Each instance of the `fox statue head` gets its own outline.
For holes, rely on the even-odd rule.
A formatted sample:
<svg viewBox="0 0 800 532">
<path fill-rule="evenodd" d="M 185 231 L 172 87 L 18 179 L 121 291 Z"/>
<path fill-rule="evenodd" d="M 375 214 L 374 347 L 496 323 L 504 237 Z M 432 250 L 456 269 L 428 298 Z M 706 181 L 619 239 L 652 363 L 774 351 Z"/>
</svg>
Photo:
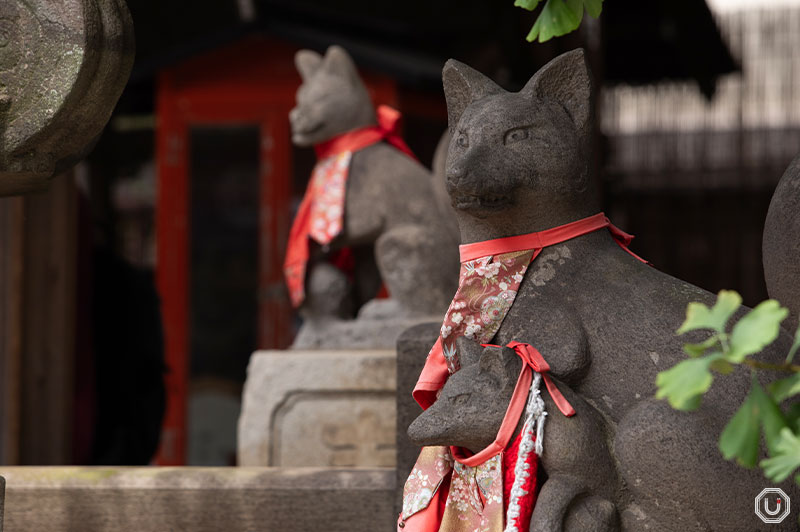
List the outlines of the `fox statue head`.
<svg viewBox="0 0 800 532">
<path fill-rule="evenodd" d="M 293 142 L 299 146 L 310 146 L 327 140 L 339 134 L 358 128 L 371 125 L 376 122 L 375 112 L 367 90 L 360 78 L 352 60 L 344 49 L 335 45 L 328 48 L 324 57 L 312 50 L 299 50 L 295 56 L 296 67 L 302 78 L 302 83 L 296 94 L 296 107 L 292 109 L 289 115 Z"/>
<path fill-rule="evenodd" d="M 458 216 L 463 243 L 539 231 L 597 213 L 599 209 L 590 177 L 590 151 L 592 126 L 591 83 L 583 51 L 578 49 L 559 56 L 540 69 L 518 93 L 507 92 L 482 74 L 462 63 L 451 59 L 444 65 L 443 76 L 451 138 L 446 166 L 446 186 Z"/>
<path fill-rule="evenodd" d="M 511 349 L 504 347 L 491 347 L 483 348 L 472 340 L 462 337 L 457 340 L 457 347 L 461 357 L 462 368 L 448 378 L 437 401 L 421 414 L 407 429 L 410 440 L 419 446 L 434 445 L 451 445 L 461 447 L 477 452 L 491 444 L 497 436 L 518 379 L 522 363 L 520 357 Z"/>
</svg>

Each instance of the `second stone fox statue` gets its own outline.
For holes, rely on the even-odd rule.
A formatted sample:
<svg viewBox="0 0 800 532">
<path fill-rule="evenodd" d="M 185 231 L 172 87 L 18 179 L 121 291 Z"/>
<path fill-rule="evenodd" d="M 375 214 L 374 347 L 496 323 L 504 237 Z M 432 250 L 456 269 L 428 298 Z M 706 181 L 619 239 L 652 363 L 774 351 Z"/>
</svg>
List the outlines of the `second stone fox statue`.
<svg viewBox="0 0 800 532">
<path fill-rule="evenodd" d="M 402 143 L 393 131 L 367 145 L 360 145 L 347 154 L 344 182 L 343 212 L 339 216 L 341 227 L 330 242 L 319 245 L 309 238 L 310 250 L 305 277 L 305 298 L 300 309 L 307 320 L 315 321 L 318 328 L 325 320 L 348 317 L 347 279 L 345 273 L 330 265 L 329 254 L 343 248 L 352 250 L 355 261 L 354 288 L 358 307 L 374 295 L 382 282 L 391 299 L 380 303 L 369 303 L 360 314 L 369 319 L 384 318 L 389 319 L 440 315 L 446 308 L 455 286 L 458 264 L 456 235 L 446 229 L 452 226 L 453 208 L 436 201 L 434 178 L 427 169 L 395 146 Z M 324 56 L 309 50 L 298 51 L 295 62 L 303 81 L 297 93 L 297 104 L 290 114 L 293 142 L 299 146 L 315 146 L 319 157 L 326 147 L 364 132 L 380 131 L 382 116 L 378 114 L 351 58 L 341 47 L 331 46 Z"/>
</svg>

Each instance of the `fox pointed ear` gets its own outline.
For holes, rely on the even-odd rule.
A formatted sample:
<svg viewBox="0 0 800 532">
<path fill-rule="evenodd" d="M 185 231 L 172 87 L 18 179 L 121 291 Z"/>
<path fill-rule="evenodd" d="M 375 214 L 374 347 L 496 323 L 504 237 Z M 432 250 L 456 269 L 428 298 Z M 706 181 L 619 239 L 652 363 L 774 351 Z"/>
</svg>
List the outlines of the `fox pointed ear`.
<svg viewBox="0 0 800 532">
<path fill-rule="evenodd" d="M 515 383 L 520 364 L 519 358 L 512 348 L 501 347 L 485 347 L 480 355 L 479 368 L 479 373 L 487 373 L 493 376 L 503 386 Z"/>
<path fill-rule="evenodd" d="M 323 62 L 323 66 L 329 73 L 341 76 L 350 81 L 356 83 L 361 83 L 356 66 L 352 59 L 345 49 L 337 45 L 332 45 L 327 50 Z"/>
<path fill-rule="evenodd" d="M 461 367 L 469 366 L 479 362 L 483 349 L 479 343 L 473 340 L 463 336 L 457 338 L 455 343 L 458 354 Z"/>
<path fill-rule="evenodd" d="M 303 81 L 307 81 L 319 68 L 322 62 L 322 56 L 314 51 L 305 49 L 296 52 L 294 59 L 296 67 Z"/>
<path fill-rule="evenodd" d="M 500 93 L 503 89 L 487 77 L 463 63 L 450 58 L 443 67 L 442 77 L 448 112 L 448 126 L 452 134 L 465 109 L 471 102 L 485 96 Z"/>
<path fill-rule="evenodd" d="M 587 133 L 591 117 L 591 80 L 583 49 L 580 48 L 560 55 L 542 67 L 530 80 L 520 92 L 534 98 L 551 100 L 557 102 L 565 109 L 572 119 L 579 133 Z"/>
</svg>

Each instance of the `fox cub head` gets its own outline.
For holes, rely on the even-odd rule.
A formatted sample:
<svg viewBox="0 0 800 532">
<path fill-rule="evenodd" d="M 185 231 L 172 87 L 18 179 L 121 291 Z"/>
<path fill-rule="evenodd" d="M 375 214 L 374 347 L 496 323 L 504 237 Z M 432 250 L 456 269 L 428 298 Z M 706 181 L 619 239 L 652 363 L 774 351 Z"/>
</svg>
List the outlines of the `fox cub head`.
<svg viewBox="0 0 800 532">
<path fill-rule="evenodd" d="M 302 78 L 302 83 L 296 94 L 296 106 L 289 114 L 293 142 L 299 146 L 308 146 L 325 141 L 341 133 L 375 123 L 375 114 L 371 100 L 352 60 L 345 50 L 338 46 L 330 46 L 324 57 L 312 50 L 299 50 L 295 56 L 295 65 Z"/>
<path fill-rule="evenodd" d="M 507 218 L 526 219 L 545 209 L 571 209 L 577 197 L 585 195 L 594 201 L 589 181 L 590 140 L 592 125 L 591 86 L 583 51 L 578 49 L 559 56 L 546 65 L 531 78 L 521 91 L 514 93 L 507 92 L 485 76 L 464 64 L 451 59 L 444 65 L 443 78 L 451 137 L 446 167 L 446 183 L 453 205 L 459 213 L 459 221 L 469 218 L 491 219 L 496 212 L 502 211 Z M 584 208 L 590 212 L 595 205 Z"/>
<path fill-rule="evenodd" d="M 435 403 L 422 413 L 407 429 L 410 440 L 419 446 L 434 445 L 452 445 L 466 448 L 476 453 L 495 440 L 513 393 L 521 368 L 521 359 L 513 350 L 505 347 L 491 347 L 483 348 L 474 341 L 462 337 L 457 340 L 458 351 L 461 356 L 462 368 L 449 377 Z"/>
</svg>

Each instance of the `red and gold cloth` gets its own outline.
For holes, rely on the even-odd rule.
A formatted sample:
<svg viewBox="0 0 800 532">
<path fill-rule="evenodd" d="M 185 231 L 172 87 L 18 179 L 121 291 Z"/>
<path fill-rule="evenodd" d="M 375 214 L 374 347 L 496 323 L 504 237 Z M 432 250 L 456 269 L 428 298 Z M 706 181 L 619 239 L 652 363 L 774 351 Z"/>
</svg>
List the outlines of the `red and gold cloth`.
<svg viewBox="0 0 800 532">
<path fill-rule="evenodd" d="M 397 129 L 401 116 L 398 111 L 382 104 L 377 110 L 377 125 L 349 131 L 315 146 L 317 162 L 290 231 L 284 265 L 284 273 L 292 304 L 297 308 L 305 298 L 304 284 L 309 253 L 309 238 L 324 246 L 328 244 L 342 232 L 345 207 L 346 184 L 353 153 L 381 141 L 385 141 L 409 156 L 415 158 L 410 149 L 399 135 Z"/>
<path fill-rule="evenodd" d="M 403 510 L 398 521 L 398 532 L 502 532 L 506 528 L 505 517 L 517 458 L 512 448 L 519 445 L 519 436 L 509 447 L 509 442 L 519 420 L 531 383 L 530 370 L 540 373 L 556 405 L 566 415 L 574 415 L 574 411 L 557 389 L 547 374 L 549 367 L 536 349 L 513 341 L 510 345 L 525 362 L 510 405 L 496 441 L 478 454 L 468 457 L 465 450 L 445 447 L 424 447 L 404 489 Z M 446 314 L 439 337 L 430 352 L 413 393 L 415 400 L 425 409 L 432 405 L 449 376 L 461 367 L 455 344 L 456 337 L 465 336 L 485 345 L 495 336 L 513 303 L 528 267 L 544 248 L 606 227 L 622 248 L 639 260 L 646 262 L 627 249 L 633 237 L 613 226 L 602 213 L 548 230 L 460 246 L 461 266 L 458 290 Z M 535 501 L 537 456 L 531 452 L 526 458 L 533 473 L 525 479 L 526 498 L 514 524 L 517 530 L 526 530 Z"/>
</svg>

